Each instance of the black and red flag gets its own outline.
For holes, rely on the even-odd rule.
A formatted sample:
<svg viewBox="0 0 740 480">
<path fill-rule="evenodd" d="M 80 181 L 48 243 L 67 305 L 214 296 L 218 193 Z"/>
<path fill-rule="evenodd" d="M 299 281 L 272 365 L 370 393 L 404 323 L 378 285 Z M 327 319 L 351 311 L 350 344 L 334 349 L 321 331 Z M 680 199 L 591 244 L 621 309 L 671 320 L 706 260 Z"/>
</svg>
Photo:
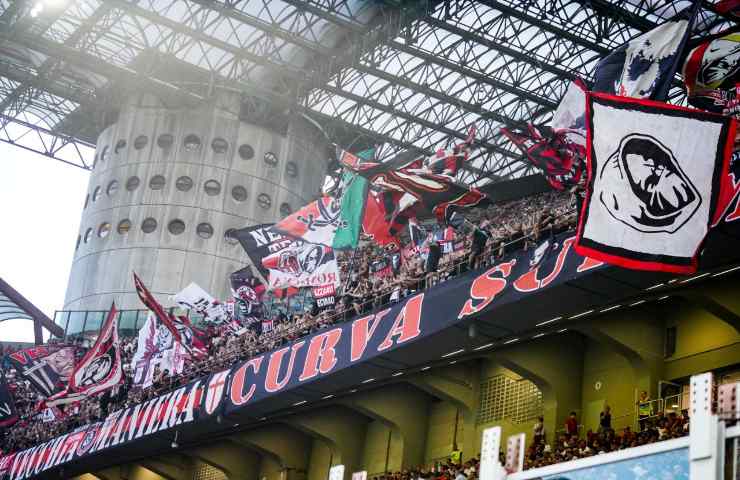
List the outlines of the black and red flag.
<svg viewBox="0 0 740 480">
<path fill-rule="evenodd" d="M 207 355 L 205 333 L 192 326 L 187 318 L 182 316 L 176 317 L 172 314 L 166 311 L 146 287 L 136 273 L 133 273 L 134 281 L 138 296 L 147 308 L 152 311 L 160 322 L 167 327 L 175 341 L 181 343 L 186 350 L 193 356 L 199 358 Z"/>
<path fill-rule="evenodd" d="M 91 396 L 114 387 L 123 381 L 123 373 L 117 324 L 117 311 L 114 303 L 113 304 L 94 344 L 88 351 L 80 362 L 76 364 L 65 390 L 49 398 L 46 402 L 47 406 L 77 401 L 85 397 Z"/>
<path fill-rule="evenodd" d="M 453 176 L 454 177 L 468 159 L 470 151 L 470 147 L 475 137 L 477 129 L 474 125 L 469 131 L 468 135 L 464 142 L 456 145 L 451 149 L 440 149 L 436 151 L 434 156 L 428 159 L 428 168 L 431 173 Z"/>
<path fill-rule="evenodd" d="M 554 189 L 563 190 L 579 184 L 584 176 L 586 156 L 585 147 L 569 140 L 566 132 L 558 132 L 547 126 L 536 127 L 528 124 L 528 131 L 516 131 L 502 128 L 501 132 L 516 146 L 525 154 L 530 163 L 543 172 L 547 180 Z"/>
<path fill-rule="evenodd" d="M 7 355 L 7 358 L 23 379 L 28 381 L 32 387 L 44 397 L 48 397 L 58 393 L 64 389 L 64 385 L 60 374 L 48 360 L 53 355 L 63 347 L 54 345 L 41 345 L 16 351 Z"/>
<path fill-rule="evenodd" d="M 455 182 L 450 176 L 433 174 L 423 170 L 407 169 L 402 169 L 397 171 L 390 171 L 377 174 L 373 179 L 373 184 L 381 188 L 391 191 L 395 191 L 407 194 L 414 198 L 424 210 L 432 212 L 441 221 L 447 221 L 455 211 L 474 206 L 482 206 L 487 200 L 487 196 L 478 190 Z"/>
</svg>

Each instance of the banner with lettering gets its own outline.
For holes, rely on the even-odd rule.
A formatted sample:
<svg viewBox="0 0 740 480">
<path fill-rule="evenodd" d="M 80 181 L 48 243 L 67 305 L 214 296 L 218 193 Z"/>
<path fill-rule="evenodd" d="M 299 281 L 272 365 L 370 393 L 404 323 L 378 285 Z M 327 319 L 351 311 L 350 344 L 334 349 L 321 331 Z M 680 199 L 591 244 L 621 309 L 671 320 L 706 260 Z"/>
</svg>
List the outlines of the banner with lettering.
<svg viewBox="0 0 740 480">
<path fill-rule="evenodd" d="M 63 382 L 59 371 L 55 368 L 54 364 L 50 359 L 64 346 L 60 345 L 42 345 L 19 350 L 6 356 L 23 379 L 27 380 L 34 389 L 45 397 L 61 392 L 65 386 Z"/>
<path fill-rule="evenodd" d="M 317 306 L 321 311 L 333 309 L 335 307 L 336 297 L 336 289 L 334 284 L 326 284 L 318 287 L 314 287 L 312 291 Z"/>
<path fill-rule="evenodd" d="M 552 238 L 552 246 L 544 251 L 523 251 L 483 271 L 473 271 L 404 299 L 393 305 L 317 332 L 223 370 L 210 374 L 174 391 L 166 393 L 141 404 L 111 413 L 102 421 L 16 454 L 7 470 L 6 476 L 11 480 L 25 479 L 73 460 L 152 435 L 157 432 L 179 428 L 196 421 L 216 421 L 215 415 L 232 413 L 275 395 L 304 386 L 318 379 L 430 336 L 468 317 L 485 313 L 502 305 L 517 301 L 528 295 L 571 280 L 587 271 L 603 268 L 603 264 L 577 255 L 573 250 L 574 236 L 563 235 Z M 0 472 L 7 461 L 0 458 Z"/>
</svg>

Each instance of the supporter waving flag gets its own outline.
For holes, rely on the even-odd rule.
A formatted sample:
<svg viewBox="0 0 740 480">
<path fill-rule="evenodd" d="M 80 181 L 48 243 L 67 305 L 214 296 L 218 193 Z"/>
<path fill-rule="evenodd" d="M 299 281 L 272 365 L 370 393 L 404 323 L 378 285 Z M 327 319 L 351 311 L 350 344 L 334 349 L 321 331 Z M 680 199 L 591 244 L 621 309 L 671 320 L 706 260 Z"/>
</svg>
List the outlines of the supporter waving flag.
<svg viewBox="0 0 740 480">
<path fill-rule="evenodd" d="M 204 334 L 198 330 L 192 327 L 187 318 L 183 317 L 176 317 L 165 310 L 146 287 L 136 273 L 133 274 L 136 291 L 143 304 L 155 314 L 159 322 L 167 327 L 175 341 L 181 343 L 188 352 L 195 357 L 200 358 L 206 355 Z"/>
<path fill-rule="evenodd" d="M 469 157 L 471 144 L 475 138 L 476 132 L 476 126 L 470 128 L 467 138 L 466 138 L 463 143 L 455 145 L 452 149 L 440 149 L 435 152 L 434 156 L 428 159 L 428 169 L 431 173 L 452 176 L 454 177 L 462 167 Z"/>
<path fill-rule="evenodd" d="M 191 310 L 198 314 L 203 315 L 206 321 L 215 324 L 222 324 L 228 321 L 224 305 L 213 297 L 194 282 L 192 282 L 173 297 L 175 301 L 182 309 Z"/>
<path fill-rule="evenodd" d="M 657 102 L 593 93 L 588 96 L 588 186 L 578 229 L 576 251 L 581 255 L 627 268 L 692 274 L 697 268 L 697 254 L 710 226 L 724 210 L 724 205 L 731 196 L 724 192 L 736 127 L 734 119 L 714 114 Z"/>
<path fill-rule="evenodd" d="M 528 132 L 517 132 L 502 127 L 501 132 L 525 154 L 530 163 L 541 170 L 552 187 L 557 190 L 564 190 L 579 184 L 583 176 L 586 152 L 584 146 L 569 140 L 567 131 L 561 131 L 557 132 L 552 128 L 544 126 L 539 128 L 528 124 Z"/>
<path fill-rule="evenodd" d="M 118 333 L 117 322 L 118 313 L 114 303 L 113 304 L 95 342 L 74 369 L 65 390 L 49 398 L 46 404 L 51 406 L 63 403 L 69 403 L 77 401 L 84 397 L 91 396 L 117 386 L 123 379 L 123 371 Z"/>
<path fill-rule="evenodd" d="M 248 266 L 231 273 L 230 278 L 232 294 L 235 301 L 233 317 L 240 321 L 244 320 L 249 317 L 260 315 L 262 298 L 266 290 L 265 284 L 252 273 L 252 266 Z"/>
</svg>

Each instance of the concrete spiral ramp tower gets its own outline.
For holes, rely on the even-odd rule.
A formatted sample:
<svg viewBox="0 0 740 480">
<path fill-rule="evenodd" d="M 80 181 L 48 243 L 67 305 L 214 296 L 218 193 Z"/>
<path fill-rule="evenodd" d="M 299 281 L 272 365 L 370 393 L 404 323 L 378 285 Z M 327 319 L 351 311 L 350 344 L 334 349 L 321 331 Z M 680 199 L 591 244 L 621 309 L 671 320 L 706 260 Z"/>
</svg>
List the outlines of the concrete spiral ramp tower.
<svg viewBox="0 0 740 480">
<path fill-rule="evenodd" d="M 132 272 L 136 271 L 155 294 L 162 300 L 194 281 L 218 298 L 225 298 L 229 291 L 229 273 L 249 263 L 240 245 L 224 236 L 229 229 L 276 221 L 315 198 L 325 175 L 328 160 L 326 139 L 312 124 L 299 117 L 291 121 L 285 135 L 239 120 L 239 96 L 224 93 L 208 104 L 193 108 L 168 108 L 152 96 L 136 96 L 123 106 L 118 120 L 99 136 L 96 149 L 96 163 L 91 175 L 64 306 L 65 310 L 106 310 L 114 299 L 120 309 L 141 309 L 132 281 Z"/>
</svg>

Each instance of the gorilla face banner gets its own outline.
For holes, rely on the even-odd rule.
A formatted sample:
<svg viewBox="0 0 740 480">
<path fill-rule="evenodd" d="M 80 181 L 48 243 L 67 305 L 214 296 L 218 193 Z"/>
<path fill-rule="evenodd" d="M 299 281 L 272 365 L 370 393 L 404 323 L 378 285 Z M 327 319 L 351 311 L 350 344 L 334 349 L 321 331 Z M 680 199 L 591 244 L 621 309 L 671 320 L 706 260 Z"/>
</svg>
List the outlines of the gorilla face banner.
<svg viewBox="0 0 740 480">
<path fill-rule="evenodd" d="M 724 210 L 722 191 L 726 184 L 722 179 L 728 176 L 730 154 L 735 134 L 735 120 L 709 113 L 650 101 L 593 93 L 588 96 L 588 186 L 578 232 L 577 250 L 579 254 L 627 268 L 687 273 L 696 271 L 696 255 L 716 214 Z"/>
</svg>

